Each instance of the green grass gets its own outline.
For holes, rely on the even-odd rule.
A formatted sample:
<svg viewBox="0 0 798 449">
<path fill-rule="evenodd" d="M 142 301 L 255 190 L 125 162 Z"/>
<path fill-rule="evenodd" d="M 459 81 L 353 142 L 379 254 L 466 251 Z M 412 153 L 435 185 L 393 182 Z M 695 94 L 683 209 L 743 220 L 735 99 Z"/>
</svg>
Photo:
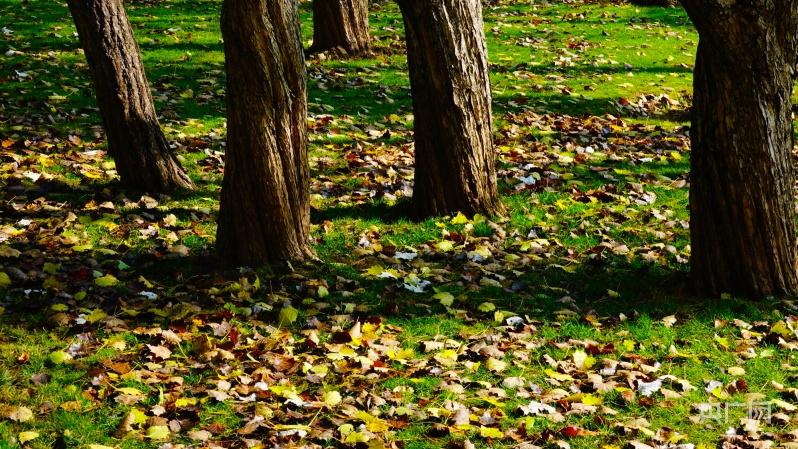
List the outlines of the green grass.
<svg viewBox="0 0 798 449">
<path fill-rule="evenodd" d="M 393 1 L 373 1 L 370 19 L 375 53 L 361 59 L 312 58 L 308 60 L 314 246 L 320 262 L 224 271 L 215 269 L 213 251 L 225 134 L 223 55 L 218 23 L 219 0 L 165 0 L 127 3 L 165 133 L 174 144 L 198 189 L 158 198 L 156 207 L 141 207 L 140 194 L 119 189 L 112 160 L 89 152 L 105 148 L 87 70 L 65 4 L 48 0 L 0 0 L 3 25 L 0 82 L 0 272 L 14 274 L 0 304 L 0 449 L 17 448 L 20 432 L 37 431 L 28 448 L 108 446 L 135 449 L 162 446 L 146 436 L 147 429 L 165 423 L 151 409 L 163 405 L 165 417 L 184 428 L 169 437 L 175 444 L 190 444 L 188 430 L 209 430 L 221 444 L 235 445 L 245 438 L 294 447 L 307 440 L 276 436 L 274 425 L 311 425 L 330 433 L 305 437 L 323 447 L 339 447 L 342 424 L 367 425 L 355 410 L 389 417 L 390 429 L 373 441 L 401 440 L 406 448 L 434 448 L 469 440 L 480 448 L 511 448 L 524 439 L 546 447 L 563 438 L 574 448 L 618 447 L 646 435 L 620 432 L 616 425 L 645 417 L 654 433 L 665 426 L 686 435 L 686 442 L 711 448 L 743 415 L 735 409 L 728 424 L 691 423 L 693 404 L 719 399 L 704 391 L 705 381 L 733 382 L 728 367 L 742 366 L 749 392 L 796 403 L 771 382 L 796 388 L 790 334 L 781 348 L 774 324 L 795 312 L 789 301 L 750 302 L 743 298 L 706 299 L 690 296 L 688 209 L 689 148 L 685 130 L 697 36 L 683 10 L 672 8 L 639 8 L 621 3 L 497 2 L 484 10 L 490 58 L 500 191 L 508 213 L 503 217 L 443 217 L 418 221 L 406 219 L 413 121 L 401 18 Z M 548 391 L 588 386 L 584 372 L 558 386 L 546 371 L 552 362 L 567 363 L 582 344 L 608 349 L 600 358 L 659 363 L 658 375 L 671 374 L 697 387 L 680 398 L 626 401 L 618 389 L 599 396 L 618 413 L 570 414 L 564 422 L 521 415 L 517 406 L 529 403 L 502 382 L 517 376 Z M 245 397 L 261 378 L 270 385 L 292 385 L 304 401 L 316 401 L 324 391 L 341 391 L 343 407 L 310 412 L 270 390 L 253 402 L 211 399 L 206 391 L 227 380 Z M 375 322 L 379 316 L 378 331 L 352 350 L 362 357 L 378 354 L 387 371 L 360 372 L 348 358 L 331 363 L 331 345 L 356 322 Z M 465 353 L 449 368 L 436 359 L 441 350 L 423 351 L 432 340 L 459 351 L 476 342 L 507 344 L 505 372 L 490 372 L 486 357 Z M 443 429 L 447 400 L 464 403 L 476 415 L 493 414 L 505 438 L 482 438 L 477 420 L 470 429 Z M 521 316 L 533 328 L 523 348 L 500 324 L 508 317 Z M 668 108 L 635 106 L 643 95 L 664 95 L 679 103 Z M 300 312 L 297 321 L 280 331 L 280 311 L 288 301 Z M 148 421 L 135 423 L 126 439 L 118 430 L 134 409 L 146 414 Z M 116 400 L 120 387 L 140 390 L 144 397 L 135 405 Z M 10 408 L 28 406 L 35 418 L 22 422 L 5 419 Z M 312 34 L 309 2 L 300 3 L 304 44 Z M 166 345 L 173 353 L 167 361 L 154 360 L 147 345 Z M 286 371 L 275 370 L 272 355 L 295 359 L 298 365 Z M 269 423 L 247 435 L 237 432 L 257 415 Z M 50 354 L 72 348 L 75 356 L 68 364 L 54 364 Z M 754 324 L 761 335 L 750 340 L 736 318 Z M 308 341 L 313 318 L 320 320 L 318 348 Z M 567 425 L 584 429 L 589 435 L 567 438 L 561 433 Z M 402 284 L 428 280 L 424 293 L 413 293 Z M 100 288 L 94 279 L 110 274 L 120 283 Z M 307 374 L 318 364 L 330 370 L 320 381 Z M 207 347 L 231 351 L 233 359 L 209 355 Z M 118 374 L 106 363 L 129 365 L 130 373 Z M 535 185 L 524 189 L 519 178 L 537 176 Z M 395 260 L 396 252 L 418 254 L 413 260 Z M 181 336 L 178 344 L 163 337 L 163 329 Z M 675 314 L 679 322 L 667 328 L 661 318 Z M 237 333 L 213 332 L 227 322 Z M 795 427 L 767 427 L 781 436 Z M 174 405 L 180 399 L 197 398 L 198 404 Z M 436 293 L 452 294 L 448 308 Z M 156 300 L 141 299 L 140 292 L 157 293 Z M 722 400 L 745 401 L 743 392 Z M 31 380 L 42 373 L 50 377 L 45 383 Z"/>
</svg>

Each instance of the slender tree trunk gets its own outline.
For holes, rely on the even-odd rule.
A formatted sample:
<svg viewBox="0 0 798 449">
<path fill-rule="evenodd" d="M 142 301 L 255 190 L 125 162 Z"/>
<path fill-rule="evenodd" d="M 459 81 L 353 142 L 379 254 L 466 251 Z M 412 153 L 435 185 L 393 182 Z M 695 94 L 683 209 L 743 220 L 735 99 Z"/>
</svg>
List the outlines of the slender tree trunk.
<svg viewBox="0 0 798 449">
<path fill-rule="evenodd" d="M 328 51 L 335 51 L 349 55 L 357 55 L 370 51 L 370 42 L 368 8 L 368 0 L 313 0 L 314 35 L 313 43 L 308 53 Z"/>
<path fill-rule="evenodd" d="M 226 56 L 228 135 L 225 168 L 217 240 L 218 254 L 224 265 L 255 265 L 290 259 L 299 260 L 312 256 L 309 240 L 310 217 L 309 198 L 309 170 L 306 145 L 307 107 L 306 74 L 295 0 L 224 0 L 221 21 Z"/>
<path fill-rule="evenodd" d="M 415 183 L 413 200 L 415 212 L 421 216 L 449 214 L 460 212 L 468 214 L 480 213 L 490 215 L 503 212 L 496 187 L 495 154 L 493 147 L 491 100 L 486 43 L 480 0 L 397 0 L 404 18 L 415 119 Z"/>
<path fill-rule="evenodd" d="M 692 274 L 700 292 L 711 295 L 730 293 L 757 297 L 798 293 L 794 178 L 791 157 L 793 142 L 791 102 L 798 30 L 798 0 L 735 2 L 721 0 L 682 0 L 699 31 L 700 37 L 694 77 L 694 112 L 692 132 L 691 215 Z"/>
<path fill-rule="evenodd" d="M 147 82 L 139 50 L 121 0 L 67 0 L 69 5 L 93 79 L 98 103 L 107 137 L 109 151 L 114 160 L 123 184 L 128 188 L 159 192 L 166 192 L 178 187 L 191 188 L 193 184 L 181 167 L 174 153 L 170 148 L 161 130 L 156 114 L 150 89 Z"/>
</svg>

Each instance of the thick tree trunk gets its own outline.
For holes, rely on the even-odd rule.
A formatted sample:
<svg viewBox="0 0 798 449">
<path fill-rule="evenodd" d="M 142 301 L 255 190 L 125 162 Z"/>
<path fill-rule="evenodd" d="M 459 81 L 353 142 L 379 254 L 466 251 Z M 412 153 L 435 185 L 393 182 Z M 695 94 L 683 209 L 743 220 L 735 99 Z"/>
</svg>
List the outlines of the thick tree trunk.
<svg viewBox="0 0 798 449">
<path fill-rule="evenodd" d="M 300 260 L 312 256 L 309 240 L 310 217 L 309 198 L 309 170 L 306 145 L 307 107 L 306 74 L 295 0 L 224 0 L 221 23 L 226 56 L 228 135 L 225 168 L 217 240 L 218 255 L 225 266 L 254 265 L 291 259 Z"/>
<path fill-rule="evenodd" d="M 309 53 L 328 51 L 334 51 L 349 55 L 358 55 L 369 51 L 370 45 L 368 0 L 313 0 L 314 38 Z"/>
<path fill-rule="evenodd" d="M 69 5 L 93 79 L 98 103 L 107 137 L 109 151 L 114 160 L 123 184 L 128 188 L 159 192 L 166 192 L 178 187 L 191 188 L 192 183 L 181 167 L 174 153 L 170 148 L 161 130 L 156 114 L 151 93 L 146 78 L 139 50 L 121 0 L 67 0 Z"/>
<path fill-rule="evenodd" d="M 694 78 L 694 112 L 692 132 L 691 215 L 692 275 L 701 293 L 712 295 L 727 293 L 757 297 L 798 293 L 794 180 L 791 159 L 793 144 L 791 105 L 798 25 L 796 18 L 798 4 L 795 0 L 739 2 L 720 0 L 682 0 L 697 27 L 700 35 Z"/>
<path fill-rule="evenodd" d="M 496 184 L 495 157 L 492 140 L 491 94 L 488 73 L 487 53 L 480 0 L 397 0 L 404 18 L 415 119 L 415 167 L 414 210 L 420 216 L 442 215 L 460 212 L 468 214 L 480 213 L 490 215 L 502 212 Z"/>
</svg>

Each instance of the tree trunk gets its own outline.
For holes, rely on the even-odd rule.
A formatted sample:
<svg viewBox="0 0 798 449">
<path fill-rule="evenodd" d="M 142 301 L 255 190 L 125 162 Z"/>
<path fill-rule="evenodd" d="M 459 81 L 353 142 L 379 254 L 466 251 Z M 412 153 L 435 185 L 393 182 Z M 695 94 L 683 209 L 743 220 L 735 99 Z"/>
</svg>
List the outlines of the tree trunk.
<svg viewBox="0 0 798 449">
<path fill-rule="evenodd" d="M 405 25 L 409 68 L 415 117 L 415 183 L 413 199 L 415 213 L 421 216 L 443 215 L 457 213 L 494 215 L 503 211 L 496 187 L 495 154 L 493 149 L 491 99 L 486 45 L 480 0 L 397 0 L 403 15 Z"/>
<path fill-rule="evenodd" d="M 757 297 L 798 293 L 795 208 L 795 197 L 791 156 L 793 137 L 791 102 L 798 30 L 797 0 L 737 2 L 721 0 L 682 0 L 699 32 L 700 38 L 694 77 L 694 113 L 692 130 L 691 219 L 692 275 L 701 293 L 711 295 L 726 293 Z"/>
<path fill-rule="evenodd" d="M 313 0 L 314 39 L 309 53 L 328 51 L 334 51 L 349 55 L 358 55 L 369 51 L 370 45 L 368 0 Z"/>
<path fill-rule="evenodd" d="M 290 259 L 299 260 L 312 256 L 309 240 L 310 217 L 309 194 L 309 170 L 306 145 L 307 109 L 306 74 L 295 0 L 224 0 L 221 23 L 226 58 L 228 131 L 226 157 L 217 240 L 218 253 L 222 263 L 229 266 L 256 265 Z"/>
<path fill-rule="evenodd" d="M 191 188 L 192 182 L 183 170 L 161 131 L 145 74 L 139 50 L 121 0 L 67 0 L 69 5 L 94 82 L 97 100 L 108 142 L 109 152 L 114 159 L 122 182 L 128 188 L 157 192 L 166 192 L 178 187 Z"/>
</svg>

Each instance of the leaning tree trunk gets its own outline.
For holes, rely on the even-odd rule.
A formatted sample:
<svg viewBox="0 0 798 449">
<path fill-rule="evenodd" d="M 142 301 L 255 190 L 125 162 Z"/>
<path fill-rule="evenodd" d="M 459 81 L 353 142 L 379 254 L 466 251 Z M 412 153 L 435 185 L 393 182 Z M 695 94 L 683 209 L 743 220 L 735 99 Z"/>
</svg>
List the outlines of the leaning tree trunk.
<svg viewBox="0 0 798 449">
<path fill-rule="evenodd" d="M 98 103 L 108 141 L 109 152 L 115 161 L 117 170 L 124 185 L 130 188 L 158 192 L 166 192 L 178 187 L 191 188 L 193 184 L 181 167 L 174 153 L 170 148 L 161 130 L 156 114 L 150 89 L 147 82 L 139 50 L 121 0 L 67 0 L 93 79 Z"/>
<path fill-rule="evenodd" d="M 682 0 L 700 35 L 694 78 L 694 112 L 692 132 L 691 219 L 692 275 L 702 293 L 712 295 L 727 293 L 759 297 L 770 295 L 798 293 L 794 180 L 791 159 L 793 144 L 791 102 L 798 30 L 798 0 L 735 2 L 720 0 Z"/>
<path fill-rule="evenodd" d="M 306 74 L 295 0 L 224 0 L 221 23 L 226 59 L 228 132 L 225 169 L 217 236 L 217 250 L 222 263 L 229 266 L 259 264 L 291 259 L 300 260 L 312 256 L 309 241 L 310 216 L 309 195 L 309 171 L 306 143 L 307 109 Z"/>
<path fill-rule="evenodd" d="M 489 82 L 487 53 L 480 0 L 397 0 L 404 18 L 415 121 L 415 184 L 413 198 L 415 212 L 420 216 L 443 215 L 457 212 L 493 215 L 503 210 L 497 192 L 492 130 L 491 95 Z"/>
<path fill-rule="evenodd" d="M 309 53 L 328 51 L 334 51 L 349 55 L 358 55 L 369 51 L 370 44 L 368 8 L 368 0 L 313 0 L 313 14 L 314 32 L 313 43 L 309 50 Z"/>
</svg>

